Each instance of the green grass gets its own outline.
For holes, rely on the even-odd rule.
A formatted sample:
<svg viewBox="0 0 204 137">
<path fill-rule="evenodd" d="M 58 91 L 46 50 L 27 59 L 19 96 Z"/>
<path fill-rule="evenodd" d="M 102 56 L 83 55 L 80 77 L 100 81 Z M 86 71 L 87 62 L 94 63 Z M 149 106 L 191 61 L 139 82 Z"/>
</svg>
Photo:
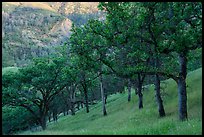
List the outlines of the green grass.
<svg viewBox="0 0 204 137">
<path fill-rule="evenodd" d="M 16 67 L 5 67 L 3 68 L 2 69 L 2 75 L 10 71 L 15 72 L 19 71 L 18 70 L 18 68 Z"/>
<path fill-rule="evenodd" d="M 154 89 L 153 85 L 150 85 L 150 90 L 144 92 L 144 108 L 140 110 L 138 108 L 138 97 L 132 91 L 132 97 L 131 102 L 127 102 L 127 92 L 121 94 L 117 94 L 109 96 L 107 102 L 107 116 L 102 116 L 102 111 L 101 102 L 95 105 L 90 107 L 90 112 L 86 113 L 85 109 L 83 109 L 74 116 L 69 115 L 60 117 L 57 123 L 48 123 L 47 130 L 34 132 L 28 131 L 24 131 L 17 134 L 36 135 L 61 135 L 70 134 L 68 135 L 77 134 L 112 134 L 119 134 L 123 135 L 134 134 L 140 134 L 144 135 L 149 134 L 191 134 L 193 135 L 198 134 L 202 134 L 202 72 L 201 68 L 188 74 L 187 81 L 188 88 L 187 89 L 188 103 L 187 101 L 188 109 L 188 121 L 181 122 L 178 118 L 178 106 L 177 87 L 175 82 L 170 79 L 165 81 L 167 87 L 162 93 L 164 100 L 164 105 L 167 116 L 163 118 L 159 118 L 157 110 L 157 106 L 154 95 Z"/>
</svg>

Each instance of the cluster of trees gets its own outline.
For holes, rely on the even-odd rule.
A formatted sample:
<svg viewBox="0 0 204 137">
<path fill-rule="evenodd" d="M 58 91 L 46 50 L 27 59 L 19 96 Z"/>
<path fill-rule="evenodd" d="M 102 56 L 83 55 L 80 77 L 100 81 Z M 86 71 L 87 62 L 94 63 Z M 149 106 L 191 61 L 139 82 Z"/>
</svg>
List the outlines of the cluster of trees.
<svg viewBox="0 0 204 137">
<path fill-rule="evenodd" d="M 187 120 L 187 106 L 186 83 L 188 56 L 191 51 L 202 47 L 202 10 L 201 3 L 191 2 L 193 3 L 171 3 L 162 3 L 154 2 L 146 3 L 116 2 L 112 3 L 106 2 L 101 2 L 98 7 L 102 10 L 107 11 L 106 20 L 102 21 L 95 20 L 91 20 L 85 25 L 81 27 L 77 27 L 73 26 L 73 33 L 68 44 L 72 49 L 72 56 L 76 55 L 79 59 L 83 61 L 84 66 L 88 66 L 90 71 L 92 70 L 101 74 L 100 78 L 101 80 L 101 89 L 103 89 L 103 74 L 114 74 L 120 77 L 128 79 L 133 81 L 137 81 L 137 92 L 139 99 L 139 108 L 143 108 L 142 99 L 142 87 L 144 80 L 147 75 L 154 75 L 155 90 L 159 113 L 160 117 L 165 116 L 165 112 L 160 92 L 160 77 L 163 76 L 174 79 L 178 85 L 179 111 L 179 120 Z M 105 106 L 104 104 L 103 109 L 104 114 L 106 113 Z"/>
<path fill-rule="evenodd" d="M 3 125 L 4 127 L 3 132 L 6 134 L 14 132 L 18 130 L 22 130 L 34 127 L 37 125 L 42 127 L 43 130 L 46 129 L 46 122 L 57 121 L 59 115 L 63 113 L 64 116 L 69 114 L 74 115 L 76 111 L 80 110 L 82 108 L 86 107 L 86 112 L 89 113 L 89 106 L 96 103 L 100 98 L 99 84 L 97 80 L 98 74 L 94 74 L 86 70 L 86 72 L 81 68 L 80 70 L 78 64 L 74 64 L 74 58 L 73 61 L 59 54 L 55 55 L 52 55 L 44 57 L 34 59 L 32 64 L 22 68 L 19 68 L 17 72 L 9 71 L 3 74 L 2 79 L 2 94 L 3 102 L 2 100 L 3 112 Z M 106 89 L 106 95 L 118 92 L 124 89 L 124 85 L 121 82 L 119 78 L 115 77 L 107 78 L 107 84 L 103 85 Z M 16 124 L 12 125 L 8 119 L 12 119 Z M 118 87 L 112 87 L 115 83 Z M 21 113 L 22 110 L 26 112 Z M 28 112 L 30 113 L 28 116 Z M 22 123 L 21 125 L 18 123 Z"/>
<path fill-rule="evenodd" d="M 154 83 L 155 87 L 155 95 L 158 106 L 158 112 L 160 117 L 166 116 L 161 94 L 160 79 L 171 78 L 175 80 L 178 86 L 178 104 L 179 120 L 187 120 L 187 106 L 186 79 L 188 62 L 192 59 L 192 52 L 200 54 L 202 47 L 202 7 L 201 3 L 193 2 L 169 2 L 165 3 L 153 2 L 101 2 L 97 7 L 106 13 L 106 19 L 102 21 L 96 20 L 89 20 L 84 26 L 72 26 L 72 34 L 70 38 L 56 55 L 49 56 L 39 59 L 34 60 L 33 64 L 21 69 L 16 73 L 10 73 L 4 74 L 2 78 L 3 94 L 3 106 L 20 106 L 32 113 L 38 124 L 42 126 L 42 129 L 46 129 L 46 122 L 52 115 L 54 120 L 57 120 L 57 114 L 63 112 L 65 116 L 70 111 L 73 116 L 76 110 L 85 105 L 87 114 L 89 111 L 89 105 L 96 100 L 102 100 L 102 113 L 105 117 L 108 113 L 106 109 L 107 98 L 109 94 L 123 91 L 126 86 L 128 90 L 128 101 L 131 101 L 131 87 L 133 87 L 138 98 L 138 108 L 143 109 L 143 99 L 142 88 L 144 84 Z"/>
</svg>

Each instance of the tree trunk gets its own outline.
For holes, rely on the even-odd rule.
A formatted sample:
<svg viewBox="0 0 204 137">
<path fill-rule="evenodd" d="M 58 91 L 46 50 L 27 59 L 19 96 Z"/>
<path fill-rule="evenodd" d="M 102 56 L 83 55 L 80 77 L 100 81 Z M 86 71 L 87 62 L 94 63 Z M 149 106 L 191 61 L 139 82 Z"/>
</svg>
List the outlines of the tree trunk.
<svg viewBox="0 0 204 137">
<path fill-rule="evenodd" d="M 86 112 L 89 113 L 89 109 L 88 100 L 88 94 L 86 84 L 83 85 L 84 89 L 85 100 Z"/>
<path fill-rule="evenodd" d="M 139 99 L 139 109 L 143 108 L 143 100 L 142 87 L 143 82 L 144 78 L 145 77 L 141 78 L 141 74 L 138 74 L 138 86 L 137 84 L 138 88 L 137 86 L 137 91 Z"/>
<path fill-rule="evenodd" d="M 51 116 L 49 114 L 49 118 L 48 116 L 49 119 L 49 122 L 51 122 Z"/>
<path fill-rule="evenodd" d="M 155 77 L 155 86 L 156 98 L 158 106 L 159 115 L 160 117 L 164 117 L 165 116 L 165 112 L 163 104 L 163 99 L 162 101 L 160 90 L 161 90 L 160 85 L 160 79 L 158 74 L 156 74 Z M 155 59 L 155 67 L 158 68 L 160 67 L 158 55 Z M 156 50 L 155 51 L 156 53 Z"/>
<path fill-rule="evenodd" d="M 63 115 L 66 116 L 66 106 L 63 110 Z"/>
<path fill-rule="evenodd" d="M 72 115 L 76 115 L 75 114 L 74 102 L 71 102 L 71 109 Z"/>
<path fill-rule="evenodd" d="M 46 118 L 48 115 L 48 109 L 49 111 L 48 107 L 48 103 L 45 98 L 42 107 L 41 105 L 40 112 L 40 124 L 43 130 L 45 130 L 47 126 L 46 123 Z"/>
<path fill-rule="evenodd" d="M 127 86 L 128 90 L 128 102 L 132 101 L 131 100 L 131 82 L 129 78 L 128 81 L 128 88 Z"/>
<path fill-rule="evenodd" d="M 105 95 L 105 105 L 107 102 L 107 92 Z"/>
<path fill-rule="evenodd" d="M 89 109 L 88 100 L 88 92 L 86 82 L 86 78 L 85 73 L 83 70 L 81 73 L 83 82 L 82 85 L 84 91 L 85 101 L 86 112 L 89 113 Z"/>
<path fill-rule="evenodd" d="M 104 117 L 106 115 L 107 115 L 105 104 L 104 90 L 103 84 L 102 73 L 100 76 L 100 83 L 101 93 L 102 105 L 102 109 Z"/>
<path fill-rule="evenodd" d="M 51 122 L 51 113 L 49 109 L 48 114 L 48 121 Z"/>
<path fill-rule="evenodd" d="M 159 115 L 160 117 L 164 117 L 165 115 L 165 111 L 163 105 L 163 101 L 161 97 L 160 90 L 160 82 L 159 75 L 156 74 L 155 77 L 155 86 L 156 98 L 158 106 Z"/>
<path fill-rule="evenodd" d="M 75 115 L 75 88 L 73 84 L 70 88 L 71 88 L 71 109 L 72 115 Z"/>
<path fill-rule="evenodd" d="M 142 87 L 142 83 L 139 82 L 138 85 L 138 90 L 139 104 L 139 109 L 143 108 L 143 100 Z"/>
<path fill-rule="evenodd" d="M 70 106 L 67 101 L 66 108 L 66 115 L 68 115 L 69 114 Z"/>
<path fill-rule="evenodd" d="M 180 67 L 179 78 L 177 83 L 178 85 L 178 96 L 179 100 L 178 100 L 179 102 L 178 103 L 179 119 L 183 121 L 186 120 L 187 120 L 187 98 L 186 87 L 186 83 L 187 67 L 187 61 L 186 54 L 182 53 L 180 54 L 179 55 L 179 59 Z"/>
<path fill-rule="evenodd" d="M 53 121 L 56 122 L 56 113 L 57 112 L 53 111 Z"/>
<path fill-rule="evenodd" d="M 45 115 L 41 116 L 41 118 L 40 123 L 43 130 L 45 130 L 47 126 L 46 125 L 46 115 Z"/>
</svg>

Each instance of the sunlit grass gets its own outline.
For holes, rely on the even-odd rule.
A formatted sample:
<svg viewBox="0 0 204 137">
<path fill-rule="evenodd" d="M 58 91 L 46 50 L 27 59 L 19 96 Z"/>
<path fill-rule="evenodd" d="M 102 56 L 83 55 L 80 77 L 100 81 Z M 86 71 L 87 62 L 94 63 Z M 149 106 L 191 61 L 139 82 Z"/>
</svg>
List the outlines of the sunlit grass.
<svg viewBox="0 0 204 137">
<path fill-rule="evenodd" d="M 6 68 L 2 68 L 2 75 L 8 72 L 12 71 L 13 72 L 17 72 L 18 70 L 18 68 L 16 67 L 4 67 Z"/>
</svg>

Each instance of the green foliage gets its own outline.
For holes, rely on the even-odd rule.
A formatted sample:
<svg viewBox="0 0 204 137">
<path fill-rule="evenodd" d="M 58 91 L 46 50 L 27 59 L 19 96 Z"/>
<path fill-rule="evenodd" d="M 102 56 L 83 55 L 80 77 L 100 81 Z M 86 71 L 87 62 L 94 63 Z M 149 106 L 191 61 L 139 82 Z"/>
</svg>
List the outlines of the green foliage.
<svg viewBox="0 0 204 137">
<path fill-rule="evenodd" d="M 201 11 L 202 11 L 200 3 L 160 3 L 150 2 L 146 3 L 116 2 L 112 3 L 106 2 L 101 2 L 98 7 L 102 10 L 107 11 L 107 17 L 106 15 L 107 25 L 111 28 L 108 33 L 113 36 L 114 39 L 110 41 L 115 44 L 114 46 L 118 48 L 117 51 L 111 47 L 113 45 L 107 45 L 107 48 L 111 49 L 120 55 L 124 54 L 118 61 L 116 57 L 114 60 L 119 62 L 116 64 L 123 64 L 123 62 L 134 64 L 131 61 L 137 58 L 142 60 L 154 57 L 154 52 L 158 53 L 160 58 L 164 56 L 168 61 L 162 61 L 163 66 L 168 66 L 168 63 L 173 64 L 170 66 L 177 66 L 177 61 L 175 61 L 176 56 L 168 53 L 176 54 L 174 53 L 186 53 L 197 48 L 201 47 L 202 43 L 201 32 L 202 25 L 201 27 Z M 137 61 L 132 67 L 127 70 L 135 70 L 132 72 L 137 72 L 141 70 L 141 68 L 148 64 L 139 63 L 142 61 Z M 173 67 L 169 68 L 162 69 L 169 73 L 173 73 L 178 69 Z M 166 58 L 163 54 L 164 53 L 170 57 Z M 125 51 L 128 51 L 128 56 L 124 55 L 126 54 Z M 109 41 L 108 37 L 104 37 Z M 153 51 L 155 47 L 157 50 Z M 94 28 L 97 30 L 97 27 Z"/>
<path fill-rule="evenodd" d="M 30 115 L 30 113 L 24 109 L 20 107 L 13 107 L 7 106 L 3 106 L 2 109 L 2 118 L 3 116 L 2 123 L 2 130 L 3 134 L 11 134 L 15 133 L 15 132 L 20 130 L 24 130 L 28 129 L 29 126 L 33 126 L 32 125 L 34 122 L 35 121 L 32 115 Z"/>
<path fill-rule="evenodd" d="M 193 51 L 189 52 L 188 57 L 189 62 L 188 63 L 188 70 L 189 72 L 194 70 L 200 67 L 202 67 L 202 48 L 198 48 L 200 49 L 197 49 Z"/>
</svg>

